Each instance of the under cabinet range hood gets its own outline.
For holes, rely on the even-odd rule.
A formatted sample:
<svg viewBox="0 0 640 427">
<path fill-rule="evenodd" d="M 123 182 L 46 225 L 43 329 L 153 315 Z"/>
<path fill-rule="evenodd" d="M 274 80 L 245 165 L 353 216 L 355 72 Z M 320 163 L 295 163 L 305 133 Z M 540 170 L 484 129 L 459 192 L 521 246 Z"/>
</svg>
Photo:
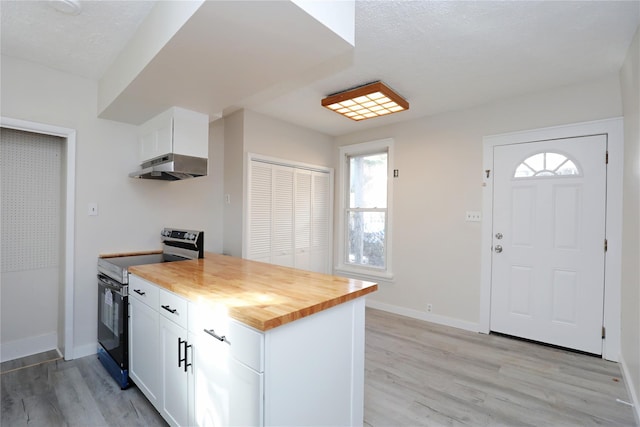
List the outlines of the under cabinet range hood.
<svg viewBox="0 0 640 427">
<path fill-rule="evenodd" d="M 170 153 L 150 160 L 141 165 L 142 169 L 129 174 L 129 178 L 152 179 L 170 181 L 183 180 L 207 175 L 207 158 L 203 158 Z"/>
<path fill-rule="evenodd" d="M 208 143 L 209 119 L 208 115 L 176 107 L 172 107 L 141 125 L 138 130 L 140 170 L 129 174 L 133 178 L 150 179 L 170 181 L 182 180 L 207 175 Z"/>
</svg>

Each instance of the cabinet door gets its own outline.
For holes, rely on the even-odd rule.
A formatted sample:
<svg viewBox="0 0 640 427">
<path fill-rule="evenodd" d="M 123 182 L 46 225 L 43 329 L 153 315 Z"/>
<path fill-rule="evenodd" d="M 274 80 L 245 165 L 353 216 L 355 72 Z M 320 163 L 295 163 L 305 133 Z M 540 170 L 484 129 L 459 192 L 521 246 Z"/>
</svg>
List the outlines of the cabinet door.
<svg viewBox="0 0 640 427">
<path fill-rule="evenodd" d="M 258 426 L 263 425 L 263 375 L 241 363 L 231 356 L 230 344 L 223 342 L 203 333 L 190 334 L 190 339 L 194 341 L 194 398 L 195 402 L 194 415 L 194 424 L 202 427 L 219 426 Z"/>
<path fill-rule="evenodd" d="M 160 351 L 162 384 L 162 395 L 161 404 L 159 408 L 162 415 L 169 424 L 175 426 L 181 426 L 188 425 L 189 416 L 188 403 L 188 389 L 190 366 L 185 370 L 185 361 L 178 362 L 186 357 L 188 363 L 192 363 L 193 348 L 186 348 L 184 343 L 187 339 L 187 333 L 185 329 L 165 317 L 160 316 L 160 341 L 161 347 Z"/>
<path fill-rule="evenodd" d="M 130 298 L 129 323 L 130 327 L 129 338 L 129 362 L 130 376 L 138 387 L 154 406 L 159 403 L 162 395 L 159 358 L 158 356 L 160 351 L 158 330 L 159 324 L 159 313 L 135 298 Z"/>
<path fill-rule="evenodd" d="M 141 163 L 162 155 L 169 153 L 173 151 L 173 120 L 171 116 L 165 113 L 152 120 L 141 127 L 141 132 L 139 137 L 140 149 L 140 159 Z"/>
</svg>

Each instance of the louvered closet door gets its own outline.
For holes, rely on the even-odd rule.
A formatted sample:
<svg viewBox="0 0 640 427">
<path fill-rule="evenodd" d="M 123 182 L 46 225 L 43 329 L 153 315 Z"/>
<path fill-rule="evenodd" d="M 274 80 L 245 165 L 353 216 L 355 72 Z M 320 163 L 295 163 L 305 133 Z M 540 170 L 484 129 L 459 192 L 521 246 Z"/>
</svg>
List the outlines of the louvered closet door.
<svg viewBox="0 0 640 427">
<path fill-rule="evenodd" d="M 329 173 L 312 172 L 312 189 L 311 194 L 312 198 L 311 233 L 311 250 L 309 270 L 324 273 L 330 273 L 329 260 L 329 242 L 331 206 L 331 181 Z"/>
<path fill-rule="evenodd" d="M 330 273 L 330 238 L 331 192 L 331 173 L 321 172 L 252 160 L 251 164 L 248 212 L 248 234 L 246 255 L 248 259 L 324 273 Z"/>
<path fill-rule="evenodd" d="M 300 269 L 311 270 L 311 245 L 312 219 L 311 215 L 312 205 L 312 171 L 295 169 L 295 216 L 294 220 L 295 228 L 295 267 Z"/>
<path fill-rule="evenodd" d="M 248 259 L 265 262 L 271 262 L 272 219 L 273 180 L 272 165 L 258 162 L 251 162 L 250 199 L 249 225 L 248 229 L 250 237 L 247 254 L 248 254 Z"/>
<path fill-rule="evenodd" d="M 272 249 L 272 263 L 278 265 L 294 267 L 294 175 L 295 169 L 288 167 L 273 165 L 273 230 L 271 247 Z"/>
</svg>

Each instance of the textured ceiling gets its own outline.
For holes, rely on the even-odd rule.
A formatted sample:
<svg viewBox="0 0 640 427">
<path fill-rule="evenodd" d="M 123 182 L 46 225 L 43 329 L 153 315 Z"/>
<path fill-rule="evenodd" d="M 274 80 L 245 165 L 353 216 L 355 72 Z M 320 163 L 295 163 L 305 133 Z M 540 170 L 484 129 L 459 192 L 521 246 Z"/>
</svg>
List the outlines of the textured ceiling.
<svg viewBox="0 0 640 427">
<path fill-rule="evenodd" d="M 35 62 L 63 71 L 93 79 L 99 79 L 135 32 L 138 26 L 154 5 L 154 1 L 81 1 L 82 9 L 80 15 L 69 15 L 55 10 L 52 1 L 32 1 L 0 0 L 1 28 L 1 50 L 2 54 Z"/>
<path fill-rule="evenodd" d="M 399 2 L 356 2 L 356 47 L 351 65 L 297 91 L 293 91 L 269 102 L 250 106 L 255 110 L 336 135 L 419 117 L 478 105 L 495 100 L 593 79 L 619 70 L 640 20 L 640 2 L 591 1 L 587 2 L 524 1 L 504 2 L 421 1 Z M 410 111 L 355 123 L 319 106 L 322 96 L 377 79 L 383 80 L 410 102 Z"/>
<path fill-rule="evenodd" d="M 352 52 L 250 96 L 242 96 L 224 106 L 227 112 L 244 107 L 329 134 L 336 135 L 481 104 L 495 100 L 590 80 L 619 71 L 640 20 L 640 1 L 591 1 L 579 2 L 545 1 L 356 1 L 356 47 Z M 3 0 L 0 4 L 2 11 L 2 53 L 42 63 L 51 67 L 94 78 L 101 76 L 151 7 L 151 2 L 112 1 L 83 2 L 83 12 L 77 16 L 64 15 L 48 7 L 46 2 L 15 2 Z M 325 95 L 375 80 L 382 80 L 409 100 L 411 107 L 407 112 L 355 123 L 321 107 L 319 102 Z M 207 104 L 202 94 L 193 93 L 192 105 Z M 248 76 L 228 75 L 228 85 L 239 84 L 234 79 Z M 252 72 L 261 73 L 257 63 Z"/>
</svg>

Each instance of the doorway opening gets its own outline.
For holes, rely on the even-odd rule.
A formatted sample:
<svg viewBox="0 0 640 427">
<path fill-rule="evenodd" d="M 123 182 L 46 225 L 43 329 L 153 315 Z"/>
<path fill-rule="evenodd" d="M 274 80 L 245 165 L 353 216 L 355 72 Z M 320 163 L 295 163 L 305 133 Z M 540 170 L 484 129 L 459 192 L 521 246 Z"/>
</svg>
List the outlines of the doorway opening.
<svg viewBox="0 0 640 427">
<path fill-rule="evenodd" d="M 62 161 L 60 189 L 61 199 L 60 243 L 59 284 L 57 341 L 56 346 L 67 361 L 74 358 L 73 326 L 74 318 L 74 247 L 75 225 L 75 173 L 76 131 L 72 129 L 21 120 L 2 117 L 0 121 L 1 128 L 59 137 L 62 139 Z M 29 352 L 29 345 L 21 346 L 11 352 L 10 358 L 26 356 Z M 34 349 L 38 346 L 36 341 Z M 2 355 L 3 361 L 6 356 Z M 27 352 L 21 355 L 20 352 Z"/>
</svg>

